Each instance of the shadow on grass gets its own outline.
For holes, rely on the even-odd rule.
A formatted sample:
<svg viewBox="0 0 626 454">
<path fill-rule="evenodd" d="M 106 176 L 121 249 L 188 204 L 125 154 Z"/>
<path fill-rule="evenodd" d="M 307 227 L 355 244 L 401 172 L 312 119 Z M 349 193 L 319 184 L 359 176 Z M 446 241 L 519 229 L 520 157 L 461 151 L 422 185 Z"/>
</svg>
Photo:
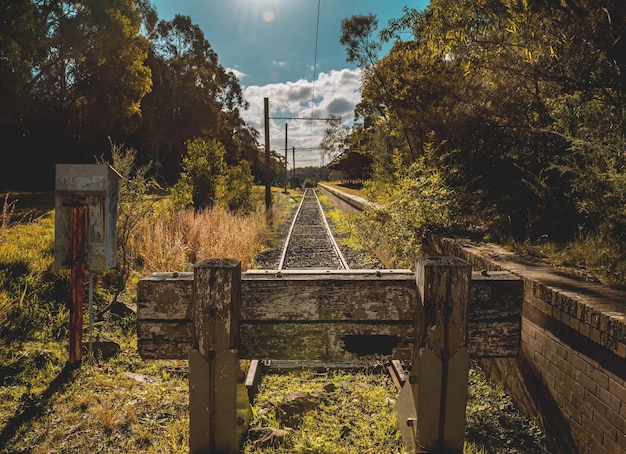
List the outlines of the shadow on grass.
<svg viewBox="0 0 626 454">
<path fill-rule="evenodd" d="M 14 437 L 21 426 L 30 422 L 39 417 L 45 409 L 50 399 L 73 379 L 75 373 L 79 366 L 77 365 L 70 365 L 68 362 L 55 379 L 50 382 L 47 389 L 40 395 L 34 398 L 30 398 L 25 401 L 15 415 L 9 420 L 0 433 L 0 446 L 6 446 L 9 441 Z"/>
</svg>

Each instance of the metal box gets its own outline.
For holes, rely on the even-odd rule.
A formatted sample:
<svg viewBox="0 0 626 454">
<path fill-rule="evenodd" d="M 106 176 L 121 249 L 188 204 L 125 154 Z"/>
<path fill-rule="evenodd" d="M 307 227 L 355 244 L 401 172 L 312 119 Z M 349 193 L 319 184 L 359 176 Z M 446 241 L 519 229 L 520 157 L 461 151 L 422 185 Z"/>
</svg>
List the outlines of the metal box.
<svg viewBox="0 0 626 454">
<path fill-rule="evenodd" d="M 70 268 L 72 259 L 72 250 L 71 227 L 72 204 L 77 202 L 85 206 L 85 268 L 92 271 L 100 271 L 114 267 L 116 263 L 117 235 L 117 215 L 119 183 L 121 177 L 110 165 L 90 164 L 56 164 L 55 191 L 55 249 L 54 264 L 55 268 Z"/>
</svg>

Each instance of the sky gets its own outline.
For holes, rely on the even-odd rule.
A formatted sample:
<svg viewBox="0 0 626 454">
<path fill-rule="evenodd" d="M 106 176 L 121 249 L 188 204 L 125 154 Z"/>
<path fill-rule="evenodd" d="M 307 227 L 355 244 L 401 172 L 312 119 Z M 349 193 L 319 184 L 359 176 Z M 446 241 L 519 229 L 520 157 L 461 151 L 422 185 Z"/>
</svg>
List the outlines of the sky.
<svg viewBox="0 0 626 454">
<path fill-rule="evenodd" d="M 421 10 L 428 4 L 428 0 L 152 0 L 160 19 L 170 20 L 177 14 L 189 16 L 194 24 L 199 26 L 218 57 L 219 64 L 237 75 L 250 109 L 241 113 L 247 124 L 259 130 L 261 145 L 264 146 L 264 98 L 269 98 L 270 148 L 284 155 L 286 134 L 289 166 L 293 165 L 292 158 L 294 146 L 296 167 L 317 166 L 323 164 L 318 147 L 327 124 L 320 120 L 331 115 L 340 116 L 343 124 L 352 125 L 354 108 L 360 100 L 361 78 L 357 65 L 346 63 L 346 49 L 339 43 L 341 21 L 354 15 L 376 14 L 381 29 L 389 20 L 402 17 L 404 6 Z"/>
</svg>

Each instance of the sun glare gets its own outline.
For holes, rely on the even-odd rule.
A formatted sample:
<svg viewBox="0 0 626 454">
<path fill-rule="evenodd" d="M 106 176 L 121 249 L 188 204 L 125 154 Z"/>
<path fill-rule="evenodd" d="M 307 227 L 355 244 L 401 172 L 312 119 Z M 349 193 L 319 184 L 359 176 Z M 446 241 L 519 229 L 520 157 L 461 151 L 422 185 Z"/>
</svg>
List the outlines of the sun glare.
<svg viewBox="0 0 626 454">
<path fill-rule="evenodd" d="M 275 14 L 273 11 L 269 10 L 265 10 L 262 14 L 262 17 L 265 22 L 272 22 L 275 18 Z"/>
</svg>

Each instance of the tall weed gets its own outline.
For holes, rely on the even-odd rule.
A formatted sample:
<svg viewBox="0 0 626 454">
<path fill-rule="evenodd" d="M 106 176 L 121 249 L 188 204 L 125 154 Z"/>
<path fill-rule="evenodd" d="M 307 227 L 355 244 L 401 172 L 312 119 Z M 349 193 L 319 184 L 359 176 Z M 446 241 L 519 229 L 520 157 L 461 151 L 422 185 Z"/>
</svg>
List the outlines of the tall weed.
<svg viewBox="0 0 626 454">
<path fill-rule="evenodd" d="M 264 212 L 260 209 L 249 215 L 238 215 L 218 206 L 198 212 L 192 208 L 176 211 L 168 216 L 159 216 L 142 224 L 138 230 L 136 238 L 138 253 L 145 273 L 161 271 L 180 271 L 191 270 L 194 263 L 207 258 L 235 258 L 241 260 L 243 271 L 249 267 L 255 254 L 259 251 L 268 235 L 268 229 Z"/>
<path fill-rule="evenodd" d="M 4 233 L 8 228 L 10 224 L 14 211 L 15 211 L 16 201 L 9 202 L 9 196 L 8 192 L 5 196 L 2 208 L 0 215 L 0 242 L 3 242 Z"/>
<path fill-rule="evenodd" d="M 448 231 L 455 225 L 459 204 L 457 195 L 446 183 L 443 173 L 429 164 L 428 159 L 431 152 L 426 148 L 424 157 L 407 166 L 403 165 L 399 156 L 395 156 L 394 161 L 396 169 L 393 182 L 379 182 L 365 186 L 366 197 L 374 202 L 373 207 L 365 212 L 359 219 L 363 237 L 374 243 L 368 247 L 380 246 L 385 249 L 394 266 L 411 267 L 415 262 L 415 258 L 420 255 L 423 241 L 428 234 Z"/>
</svg>

